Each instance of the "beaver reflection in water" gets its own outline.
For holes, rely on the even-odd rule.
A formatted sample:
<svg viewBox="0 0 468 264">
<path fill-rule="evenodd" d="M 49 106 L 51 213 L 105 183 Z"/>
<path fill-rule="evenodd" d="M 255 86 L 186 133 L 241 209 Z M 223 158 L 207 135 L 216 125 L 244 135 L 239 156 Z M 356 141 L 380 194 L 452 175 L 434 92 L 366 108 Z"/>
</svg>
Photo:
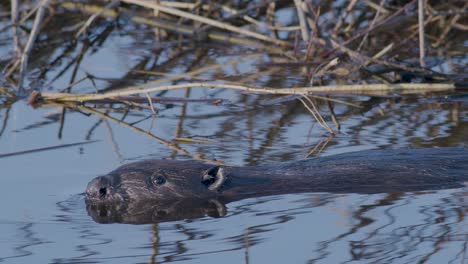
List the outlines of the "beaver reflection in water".
<svg viewBox="0 0 468 264">
<path fill-rule="evenodd" d="M 461 148 L 435 148 L 429 149 L 395 150 L 373 150 L 342 154 L 334 156 L 268 165 L 247 167 L 218 166 L 192 161 L 149 160 L 132 163 L 119 168 L 105 176 L 97 177 L 89 183 L 86 192 L 86 201 L 89 213 L 96 219 L 96 215 L 107 217 L 112 213 L 112 218 L 103 221 L 119 222 L 118 215 L 125 211 L 127 218 L 133 213 L 129 211 L 142 213 L 143 206 L 156 211 L 158 216 L 151 213 L 151 219 L 160 218 L 172 220 L 186 218 L 194 214 L 193 208 L 198 208 L 195 215 L 206 214 L 223 215 L 223 208 L 220 204 L 251 197 L 307 192 L 352 193 L 374 193 L 403 192 L 455 188 L 463 187 L 468 180 L 468 150 Z M 186 210 L 191 211 L 184 217 Z"/>
</svg>

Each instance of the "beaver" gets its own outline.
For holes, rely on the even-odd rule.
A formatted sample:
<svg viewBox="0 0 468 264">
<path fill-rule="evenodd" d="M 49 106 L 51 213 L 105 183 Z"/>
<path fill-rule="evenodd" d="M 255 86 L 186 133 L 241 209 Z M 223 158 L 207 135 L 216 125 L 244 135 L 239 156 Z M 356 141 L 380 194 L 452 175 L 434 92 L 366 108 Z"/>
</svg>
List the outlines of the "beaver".
<svg viewBox="0 0 468 264">
<path fill-rule="evenodd" d="M 464 187 L 468 179 L 468 150 L 463 148 L 432 148 L 430 149 L 374 150 L 354 152 L 319 158 L 265 165 L 240 167 L 215 165 L 194 161 L 148 160 L 131 163 L 120 167 L 106 175 L 95 178 L 88 185 L 85 193 L 88 212 L 92 215 L 106 218 L 109 214 L 113 216 L 111 222 L 117 221 L 123 210 L 142 213 L 144 206 L 154 219 L 156 211 L 159 218 L 173 220 L 184 216 L 184 212 L 188 211 L 187 215 L 196 215 L 211 214 L 215 216 L 222 216 L 225 209 L 223 204 L 246 198 L 261 196 L 308 192 L 347 193 L 369 193 L 407 192 Z"/>
</svg>

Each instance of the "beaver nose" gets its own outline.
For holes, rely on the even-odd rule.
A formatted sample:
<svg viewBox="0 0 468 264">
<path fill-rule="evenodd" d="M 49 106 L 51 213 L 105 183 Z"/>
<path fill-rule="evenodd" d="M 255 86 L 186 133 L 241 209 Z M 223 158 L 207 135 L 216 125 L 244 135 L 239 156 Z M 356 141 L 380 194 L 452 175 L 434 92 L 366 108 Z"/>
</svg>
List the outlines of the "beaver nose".
<svg viewBox="0 0 468 264">
<path fill-rule="evenodd" d="M 89 181 L 88 185 L 86 189 L 86 196 L 91 199 L 103 199 L 110 194 L 110 181 L 105 176 L 101 176 L 94 179 L 90 182 Z"/>
</svg>

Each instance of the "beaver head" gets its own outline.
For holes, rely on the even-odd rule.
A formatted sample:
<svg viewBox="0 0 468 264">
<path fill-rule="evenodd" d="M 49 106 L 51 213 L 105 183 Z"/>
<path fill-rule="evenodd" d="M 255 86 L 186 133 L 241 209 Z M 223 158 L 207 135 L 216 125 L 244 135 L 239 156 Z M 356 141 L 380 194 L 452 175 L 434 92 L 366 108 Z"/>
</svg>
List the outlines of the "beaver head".
<svg viewBox="0 0 468 264">
<path fill-rule="evenodd" d="M 106 175 L 95 178 L 88 185 L 85 193 L 87 203 L 104 203 L 127 202 L 147 200 L 163 201 L 176 200 L 187 198 L 207 198 L 216 196 L 218 191 L 227 179 L 224 174 L 222 168 L 215 166 L 198 162 L 187 162 L 160 160 L 150 160 L 146 161 L 137 162 L 122 166 Z"/>
</svg>

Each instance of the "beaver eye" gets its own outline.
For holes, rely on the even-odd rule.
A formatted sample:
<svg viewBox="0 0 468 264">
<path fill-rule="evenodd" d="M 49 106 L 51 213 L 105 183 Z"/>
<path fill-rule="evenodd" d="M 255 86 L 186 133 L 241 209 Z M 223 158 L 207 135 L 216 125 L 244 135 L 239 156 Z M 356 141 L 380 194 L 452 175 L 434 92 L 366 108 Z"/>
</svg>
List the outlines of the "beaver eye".
<svg viewBox="0 0 468 264">
<path fill-rule="evenodd" d="M 166 181 L 165 177 L 161 176 L 158 176 L 154 178 L 153 182 L 158 185 L 161 185 L 165 183 Z"/>
<path fill-rule="evenodd" d="M 101 187 L 99 190 L 100 199 L 101 198 L 105 198 L 105 197 L 107 194 L 107 188 L 105 187 Z"/>
</svg>

